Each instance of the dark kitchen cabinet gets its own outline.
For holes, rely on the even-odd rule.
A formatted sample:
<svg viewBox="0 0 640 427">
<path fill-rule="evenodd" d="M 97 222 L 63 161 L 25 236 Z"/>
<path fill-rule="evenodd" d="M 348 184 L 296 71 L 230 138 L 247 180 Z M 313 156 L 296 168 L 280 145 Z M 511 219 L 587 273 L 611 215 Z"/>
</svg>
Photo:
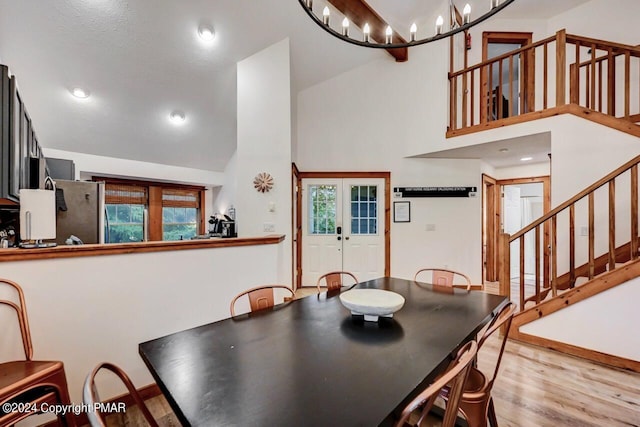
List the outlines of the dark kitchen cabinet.
<svg viewBox="0 0 640 427">
<path fill-rule="evenodd" d="M 5 206 L 16 205 L 19 201 L 19 189 L 24 188 L 39 188 L 42 184 L 42 171 L 30 171 L 32 163 L 31 159 L 43 157 L 31 119 L 26 109 L 21 96 L 18 90 L 15 76 L 9 76 L 8 67 L 0 65 L 0 200 L 0 207 Z M 39 177 L 34 179 L 32 175 Z"/>
<path fill-rule="evenodd" d="M 15 100 L 17 93 L 15 86 L 15 80 L 9 77 L 7 66 L 0 66 L 0 136 L 1 140 L 0 147 L 1 153 L 0 160 L 0 204 L 5 205 L 12 205 L 18 202 L 20 183 L 20 166 L 21 162 L 20 139 L 20 117 L 14 111 Z M 18 127 L 16 130 L 16 123 Z"/>
</svg>

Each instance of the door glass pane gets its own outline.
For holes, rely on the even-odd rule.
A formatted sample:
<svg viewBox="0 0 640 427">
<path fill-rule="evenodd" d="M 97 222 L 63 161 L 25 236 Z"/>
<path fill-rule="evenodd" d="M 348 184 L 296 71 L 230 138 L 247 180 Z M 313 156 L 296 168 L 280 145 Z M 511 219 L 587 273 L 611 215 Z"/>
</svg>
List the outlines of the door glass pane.
<svg viewBox="0 0 640 427">
<path fill-rule="evenodd" d="M 336 209 L 337 185 L 309 185 L 308 191 L 309 197 L 309 216 L 308 220 L 309 228 L 309 234 L 322 235 L 329 235 L 336 234 Z"/>
<path fill-rule="evenodd" d="M 351 234 L 367 235 L 370 234 L 377 234 L 377 186 L 365 186 L 351 186 L 351 213 L 352 217 L 351 226 Z"/>
</svg>

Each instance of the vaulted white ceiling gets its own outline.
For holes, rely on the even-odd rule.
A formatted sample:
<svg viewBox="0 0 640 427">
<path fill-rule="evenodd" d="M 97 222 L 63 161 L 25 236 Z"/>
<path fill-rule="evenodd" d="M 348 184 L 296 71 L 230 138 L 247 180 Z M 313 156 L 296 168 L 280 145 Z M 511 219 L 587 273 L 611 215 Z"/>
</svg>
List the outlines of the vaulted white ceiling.
<svg viewBox="0 0 640 427">
<path fill-rule="evenodd" d="M 0 60 L 9 66 L 15 75 L 42 145 L 50 148 L 211 170 L 222 171 L 236 146 L 236 63 L 270 45 L 287 37 L 291 39 L 292 93 L 376 58 L 387 58 L 383 51 L 361 49 L 342 42 L 319 30 L 308 18 L 297 1 L 268 0 L 0 0 Z M 213 45 L 203 44 L 196 34 L 199 23 L 211 23 L 218 35 Z M 183 110 L 188 118 L 184 126 L 175 127 L 168 120 L 168 114 L 175 109 Z M 68 92 L 75 86 L 86 87 L 92 95 L 81 103 Z"/>
<path fill-rule="evenodd" d="M 292 94 L 338 74 L 375 59 L 394 60 L 382 50 L 364 49 L 337 40 L 315 26 L 294 0 L 0 0 L 0 62 L 9 65 L 17 80 L 41 144 L 48 148 L 217 171 L 223 170 L 236 145 L 236 63 L 287 36 L 291 44 Z M 557 13 L 587 0 L 518 0 L 504 12 L 515 18 L 521 6 L 525 17 L 533 8 Z M 420 0 L 369 0 L 391 22 L 404 22 Z M 213 45 L 205 45 L 197 36 L 197 26 L 203 22 L 214 26 L 217 36 Z M 173 126 L 168 120 L 169 113 L 176 109 L 185 111 L 188 120 L 182 127 Z M 69 94 L 76 85 L 88 89 L 92 96 L 80 102 Z"/>
</svg>

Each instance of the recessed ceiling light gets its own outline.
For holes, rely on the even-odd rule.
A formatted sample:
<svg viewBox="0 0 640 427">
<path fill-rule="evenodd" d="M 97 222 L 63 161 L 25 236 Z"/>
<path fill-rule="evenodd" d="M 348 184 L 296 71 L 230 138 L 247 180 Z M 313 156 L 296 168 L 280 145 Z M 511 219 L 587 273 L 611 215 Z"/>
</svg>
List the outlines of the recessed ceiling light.
<svg viewBox="0 0 640 427">
<path fill-rule="evenodd" d="M 177 110 L 170 113 L 169 120 L 175 125 L 182 125 L 186 120 L 186 116 L 184 112 L 182 111 Z"/>
<path fill-rule="evenodd" d="M 216 35 L 214 30 L 211 26 L 202 24 L 204 25 L 199 26 L 198 30 L 198 34 L 201 39 L 205 41 L 209 42 L 214 40 Z"/>
<path fill-rule="evenodd" d="M 73 88 L 71 92 L 74 97 L 81 99 L 85 99 L 89 97 L 89 91 L 78 87 L 74 88 Z"/>
<path fill-rule="evenodd" d="M 500 151 L 498 152 L 505 153 L 509 151 L 509 149 L 507 148 L 502 148 L 498 150 Z"/>
<path fill-rule="evenodd" d="M 520 159 L 521 161 L 526 162 L 524 161 L 529 161 L 533 159 L 532 157 L 524 157 Z"/>
</svg>

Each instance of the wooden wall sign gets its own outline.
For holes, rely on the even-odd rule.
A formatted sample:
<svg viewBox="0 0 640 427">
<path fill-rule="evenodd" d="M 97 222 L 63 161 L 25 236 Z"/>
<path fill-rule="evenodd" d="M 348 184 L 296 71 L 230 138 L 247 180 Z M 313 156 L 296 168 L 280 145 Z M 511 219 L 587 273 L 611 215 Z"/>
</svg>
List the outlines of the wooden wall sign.
<svg viewBox="0 0 640 427">
<path fill-rule="evenodd" d="M 394 187 L 394 197 L 399 198 L 413 198 L 436 197 L 476 197 L 477 193 L 477 187 Z"/>
</svg>

